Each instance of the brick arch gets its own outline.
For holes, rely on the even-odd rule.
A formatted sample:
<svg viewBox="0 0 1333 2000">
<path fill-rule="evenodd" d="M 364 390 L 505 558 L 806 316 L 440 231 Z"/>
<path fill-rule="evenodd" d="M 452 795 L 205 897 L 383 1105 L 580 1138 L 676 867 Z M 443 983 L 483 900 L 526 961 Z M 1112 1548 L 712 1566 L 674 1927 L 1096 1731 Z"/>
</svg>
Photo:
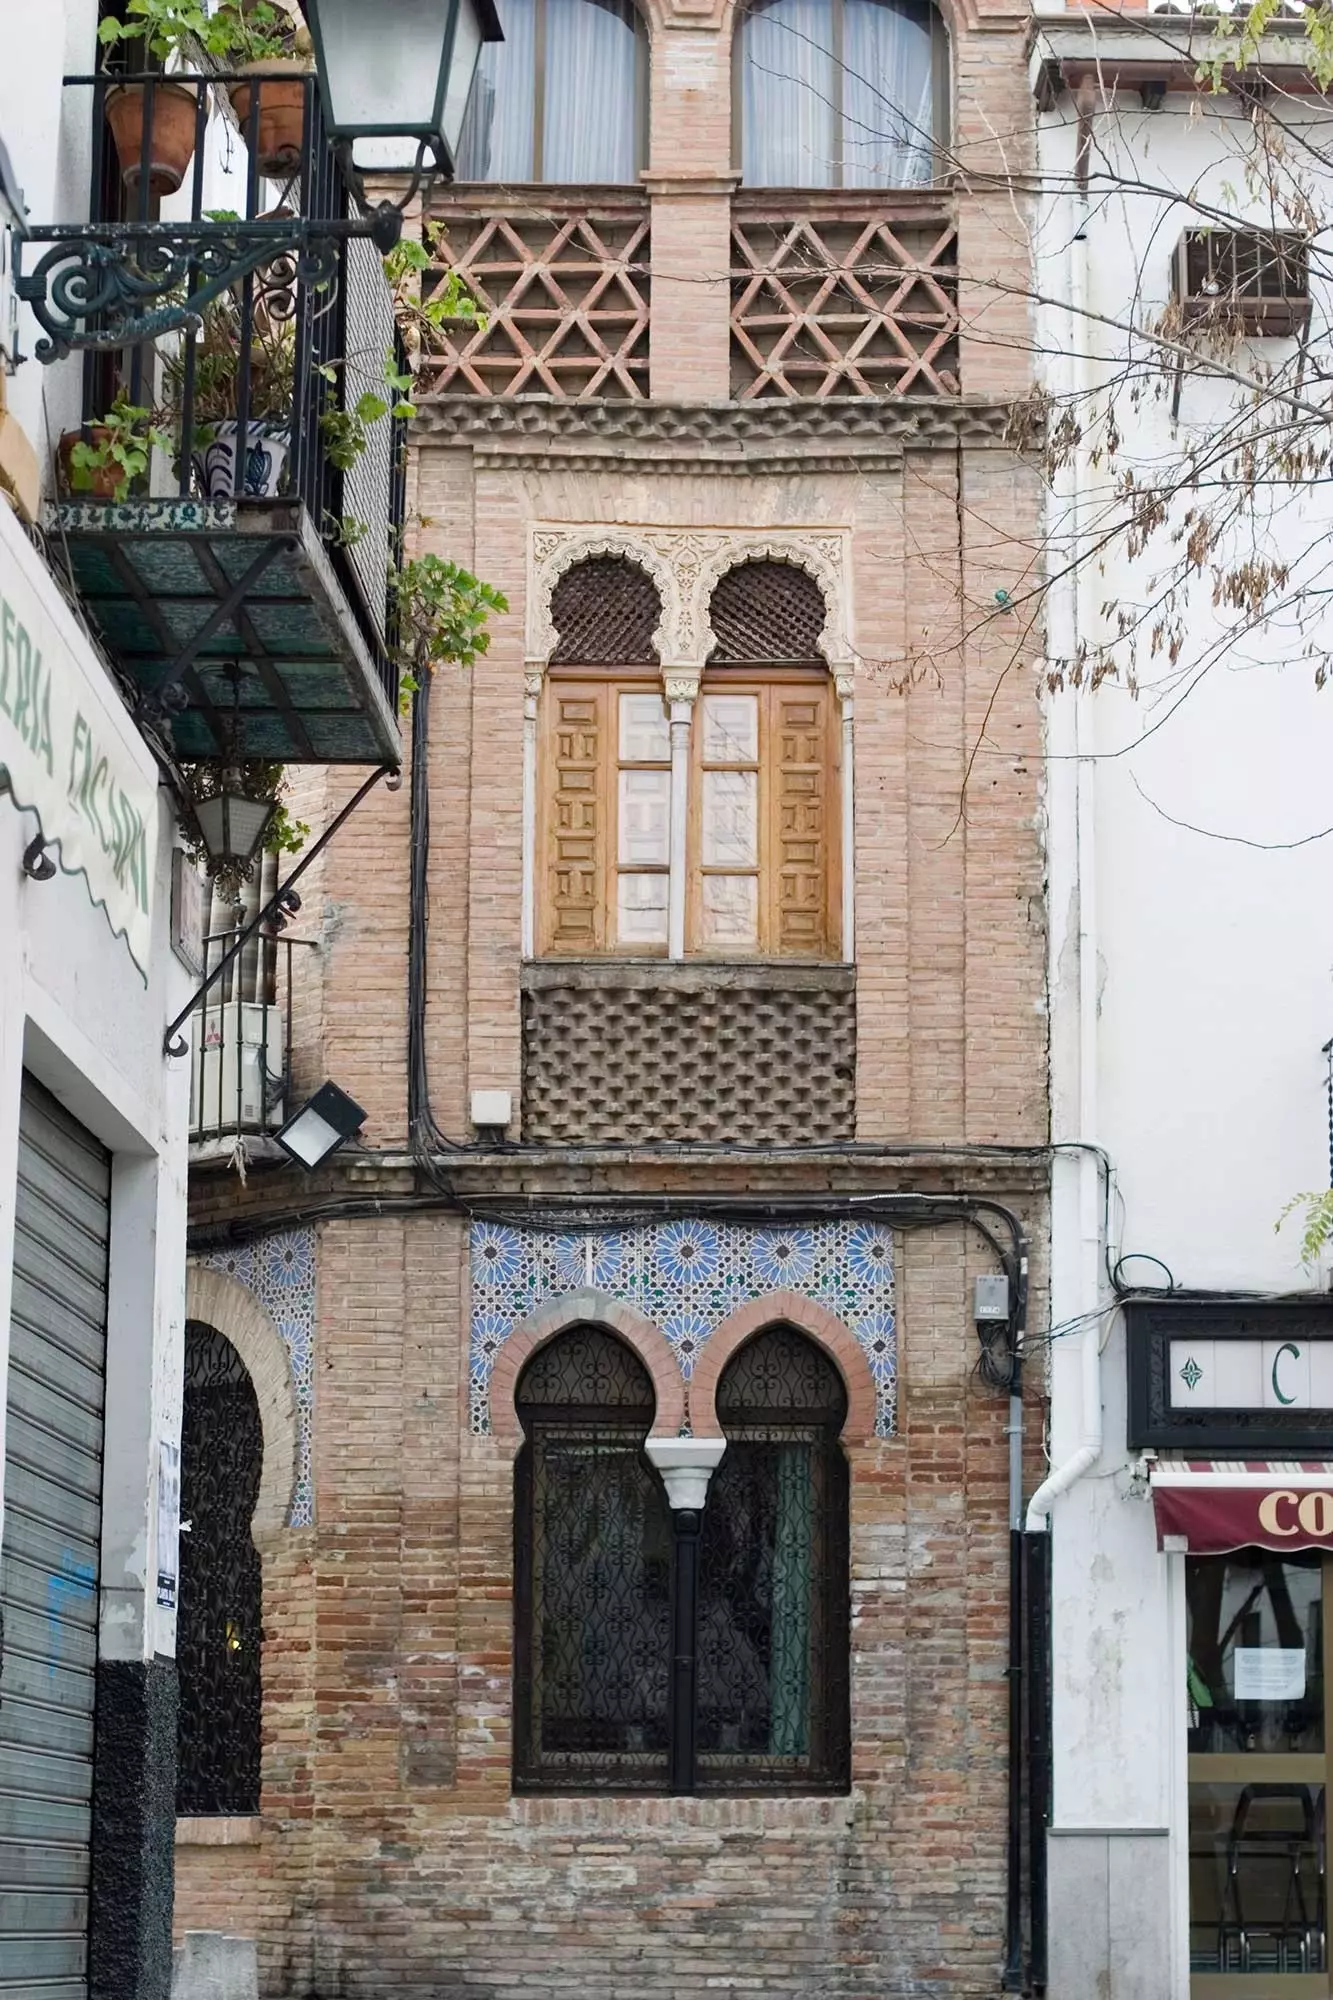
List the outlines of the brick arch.
<svg viewBox="0 0 1333 2000">
<path fill-rule="evenodd" d="M 298 1431 L 296 1407 L 286 1346 L 274 1322 L 247 1287 L 224 1273 L 192 1263 L 187 1269 L 186 1317 L 210 1326 L 231 1342 L 249 1373 L 259 1407 L 263 1438 L 263 1460 L 259 1490 L 251 1523 L 251 1536 L 262 1554 L 287 1524 L 298 1469 Z"/>
<path fill-rule="evenodd" d="M 691 1428 L 696 1436 L 718 1437 L 724 1433 L 716 1409 L 716 1387 L 729 1360 L 752 1335 L 775 1323 L 789 1323 L 824 1349 L 837 1367 L 847 1393 L 848 1409 L 841 1433 L 843 1443 L 855 1445 L 871 1442 L 875 1431 L 877 1393 L 866 1356 L 847 1325 L 821 1305 L 795 1291 L 777 1290 L 743 1305 L 722 1321 L 705 1342 L 695 1365 L 689 1388 Z"/>
<path fill-rule="evenodd" d="M 555 1297 L 515 1327 L 501 1346 L 492 1369 L 489 1394 L 492 1435 L 516 1448 L 524 1437 L 515 1406 L 515 1390 L 524 1366 L 534 1353 L 561 1332 L 580 1324 L 596 1325 L 621 1337 L 647 1368 L 655 1391 L 656 1409 L 650 1435 L 673 1437 L 683 1430 L 686 1412 L 684 1381 L 674 1354 L 662 1331 L 633 1308 L 597 1290 L 585 1289 Z"/>
</svg>

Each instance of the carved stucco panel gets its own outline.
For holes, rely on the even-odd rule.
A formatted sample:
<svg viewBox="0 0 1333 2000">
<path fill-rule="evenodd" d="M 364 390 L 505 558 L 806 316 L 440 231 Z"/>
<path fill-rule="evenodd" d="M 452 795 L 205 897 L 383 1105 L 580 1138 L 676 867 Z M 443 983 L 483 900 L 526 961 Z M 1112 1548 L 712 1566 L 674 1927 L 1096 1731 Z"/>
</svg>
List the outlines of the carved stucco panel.
<svg viewBox="0 0 1333 2000">
<path fill-rule="evenodd" d="M 798 564 L 817 580 L 825 599 L 827 614 L 820 646 L 831 666 L 845 668 L 852 658 L 848 584 L 848 534 L 843 530 L 720 529 L 533 525 L 530 542 L 528 661 L 534 666 L 549 659 L 557 638 L 550 611 L 552 593 L 560 577 L 578 561 L 602 554 L 622 555 L 641 564 L 657 585 L 664 610 L 654 638 L 663 666 L 700 669 L 713 646 L 708 619 L 709 600 L 718 579 L 731 567 L 751 559 L 785 560 Z"/>
</svg>

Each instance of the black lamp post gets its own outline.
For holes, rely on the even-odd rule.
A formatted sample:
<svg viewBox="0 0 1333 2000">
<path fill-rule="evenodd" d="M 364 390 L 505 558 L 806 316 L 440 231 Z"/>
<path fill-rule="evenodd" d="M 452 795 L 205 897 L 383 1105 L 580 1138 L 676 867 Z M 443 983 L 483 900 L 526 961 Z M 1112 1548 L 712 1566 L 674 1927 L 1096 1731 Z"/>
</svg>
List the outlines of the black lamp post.
<svg viewBox="0 0 1333 2000">
<path fill-rule="evenodd" d="M 28 274 L 15 262 L 15 292 L 30 305 L 45 335 L 34 346 L 38 359 L 51 363 L 77 349 L 116 349 L 198 325 L 205 306 L 250 273 L 283 257 L 293 258 L 297 275 L 323 285 L 335 275 L 337 244 L 349 238 L 367 238 L 385 254 L 400 239 L 403 217 L 427 170 L 451 177 L 468 97 L 483 42 L 504 39 L 493 0 L 302 0 L 313 39 L 326 121 L 359 214 L 343 220 L 300 217 L 220 221 L 29 225 L 24 234 L 36 245 L 49 245 Z M 351 159 L 354 140 L 398 137 L 416 144 L 416 163 L 410 186 L 399 202 L 368 203 Z"/>
</svg>

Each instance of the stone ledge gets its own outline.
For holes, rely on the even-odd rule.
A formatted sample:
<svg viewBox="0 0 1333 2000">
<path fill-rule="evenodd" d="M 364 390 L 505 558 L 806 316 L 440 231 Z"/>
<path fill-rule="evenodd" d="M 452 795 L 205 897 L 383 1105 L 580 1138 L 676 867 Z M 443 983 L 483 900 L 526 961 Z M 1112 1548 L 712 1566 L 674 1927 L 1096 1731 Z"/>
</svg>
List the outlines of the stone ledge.
<svg viewBox="0 0 1333 2000">
<path fill-rule="evenodd" d="M 804 962 L 791 960 L 729 961 L 604 958 L 526 960 L 520 970 L 521 991 L 630 989 L 686 993 L 735 991 L 853 993 L 856 985 L 856 966 L 841 962 Z"/>
<path fill-rule="evenodd" d="M 262 1822 L 258 1815 L 179 1816 L 175 1823 L 175 1846 L 180 1847 L 200 1847 L 260 1845 L 262 1837 Z"/>
</svg>

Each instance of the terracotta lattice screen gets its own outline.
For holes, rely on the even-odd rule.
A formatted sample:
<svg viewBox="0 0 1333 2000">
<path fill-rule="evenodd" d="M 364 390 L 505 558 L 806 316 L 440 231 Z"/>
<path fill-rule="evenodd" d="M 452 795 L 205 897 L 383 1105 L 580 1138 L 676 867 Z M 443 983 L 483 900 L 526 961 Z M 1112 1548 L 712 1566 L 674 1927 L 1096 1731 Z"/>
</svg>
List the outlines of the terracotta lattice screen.
<svg viewBox="0 0 1333 2000">
<path fill-rule="evenodd" d="M 438 351 L 424 355 L 418 386 L 425 392 L 482 397 L 541 395 L 567 400 L 633 400 L 647 397 L 650 282 L 647 198 L 635 193 L 555 191 L 539 205 L 506 205 L 500 190 L 488 190 L 482 205 L 472 189 L 472 204 L 444 203 L 435 211 L 437 265 L 427 273 L 423 293 L 428 298 L 456 270 L 478 305 L 479 324 L 455 326 L 440 336 Z"/>
<path fill-rule="evenodd" d="M 952 217 L 940 206 L 885 207 L 893 198 L 861 191 L 812 197 L 739 194 L 733 206 L 731 300 L 732 396 L 737 399 L 873 397 L 958 394 L 957 235 Z"/>
</svg>

